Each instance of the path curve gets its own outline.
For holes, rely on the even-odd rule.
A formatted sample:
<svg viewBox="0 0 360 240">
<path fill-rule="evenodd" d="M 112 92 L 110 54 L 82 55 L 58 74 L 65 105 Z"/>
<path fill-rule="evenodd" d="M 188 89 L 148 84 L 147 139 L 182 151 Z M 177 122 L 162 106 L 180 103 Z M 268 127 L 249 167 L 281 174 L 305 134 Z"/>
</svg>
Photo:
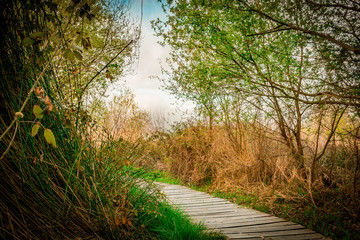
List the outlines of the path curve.
<svg viewBox="0 0 360 240">
<path fill-rule="evenodd" d="M 301 225 L 264 213 L 235 204 L 223 199 L 217 198 L 205 193 L 193 190 L 183 186 L 161 183 L 156 183 L 167 198 L 169 202 L 177 206 L 190 216 L 193 221 L 198 222 L 202 222 L 210 229 L 220 231 L 231 239 L 252 239 L 275 240 L 302 240 L 309 239 L 313 240 L 328 239 L 320 234 L 308 229 Z"/>
</svg>

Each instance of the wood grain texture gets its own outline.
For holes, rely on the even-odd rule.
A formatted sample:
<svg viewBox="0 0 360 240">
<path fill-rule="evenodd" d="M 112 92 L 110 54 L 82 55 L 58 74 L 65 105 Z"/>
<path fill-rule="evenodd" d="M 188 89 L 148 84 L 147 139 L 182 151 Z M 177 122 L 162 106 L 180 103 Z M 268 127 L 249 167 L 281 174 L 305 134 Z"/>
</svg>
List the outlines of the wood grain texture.
<svg viewBox="0 0 360 240">
<path fill-rule="evenodd" d="M 160 183 L 156 183 L 166 197 L 169 202 L 183 210 L 185 214 L 189 215 L 194 222 L 203 222 L 208 228 L 220 231 L 226 235 L 230 239 L 247 239 L 280 240 L 302 240 L 309 239 L 314 240 L 329 239 L 311 230 L 307 229 L 303 226 L 265 213 L 243 207 L 222 199 L 211 196 L 205 193 L 196 191 L 183 186 Z"/>
</svg>

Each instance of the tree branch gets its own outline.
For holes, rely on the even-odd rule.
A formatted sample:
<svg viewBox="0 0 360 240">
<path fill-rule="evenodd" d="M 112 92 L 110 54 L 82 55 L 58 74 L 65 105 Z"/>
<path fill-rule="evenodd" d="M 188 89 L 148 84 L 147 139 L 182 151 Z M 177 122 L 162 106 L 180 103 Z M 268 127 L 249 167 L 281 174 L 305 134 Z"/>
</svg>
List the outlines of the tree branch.
<svg viewBox="0 0 360 240">
<path fill-rule="evenodd" d="M 252 11 L 257 13 L 262 16 L 263 16 L 268 19 L 281 25 L 287 26 L 288 28 L 302 32 L 306 34 L 307 34 L 319 37 L 327 40 L 347 50 L 355 53 L 356 54 L 360 54 L 360 49 L 338 40 L 329 35 L 311 30 L 307 29 L 288 23 L 278 20 L 271 16 L 258 9 L 256 9 L 250 6 L 242 0 L 237 0 L 247 6 L 249 9 L 249 11 Z"/>
</svg>

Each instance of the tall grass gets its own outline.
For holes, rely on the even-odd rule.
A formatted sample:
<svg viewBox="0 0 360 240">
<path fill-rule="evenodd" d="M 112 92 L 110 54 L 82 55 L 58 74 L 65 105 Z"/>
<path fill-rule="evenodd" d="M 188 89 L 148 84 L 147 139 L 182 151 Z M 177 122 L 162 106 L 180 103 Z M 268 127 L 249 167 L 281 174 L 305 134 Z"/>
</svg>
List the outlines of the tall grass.
<svg viewBox="0 0 360 240">
<path fill-rule="evenodd" d="M 174 239 L 200 239 L 210 235 L 202 231 L 203 227 L 191 224 L 183 215 L 169 207 L 151 185 L 137 182 L 141 175 L 131 166 L 137 157 L 136 145 L 130 143 L 124 144 L 114 140 L 104 131 L 97 130 L 98 138 L 94 139 L 91 134 L 92 126 L 96 125 L 81 107 L 76 110 L 69 108 L 68 99 L 62 86 L 63 82 L 55 76 L 56 67 L 50 52 L 40 50 L 38 45 L 42 37 L 26 38 L 32 34 L 47 31 L 49 17 L 44 9 L 53 6 L 52 2 L 20 1 L 4 1 L 0 14 L 1 31 L 0 44 L 0 72 L 1 76 L 0 87 L 0 124 L 1 133 L 0 146 L 0 239 L 168 239 L 169 233 L 174 232 Z M 34 114 L 33 108 L 37 104 L 44 112 Z M 49 139 L 49 134 L 44 131 L 53 133 L 55 141 Z M 36 135 L 33 127 L 40 126 Z M 177 224 L 184 225 L 182 230 Z M 69 104 L 75 106 L 76 102 Z"/>
<path fill-rule="evenodd" d="M 149 164 L 186 184 L 203 189 L 238 203 L 253 207 L 303 224 L 335 239 L 347 238 L 352 239 L 359 237 L 360 222 L 359 215 L 359 189 L 353 183 L 360 180 L 356 179 L 356 147 L 349 135 L 329 147 L 327 152 L 317 164 L 317 174 L 312 183 L 310 176 L 311 154 L 309 147 L 306 151 L 306 169 L 297 169 L 296 162 L 276 131 L 272 131 L 262 126 L 250 123 L 240 123 L 240 127 L 229 127 L 225 125 L 216 125 L 211 131 L 204 123 L 199 122 L 180 125 L 169 132 L 157 133 L 149 143 Z M 311 146 L 312 142 L 308 139 L 307 146 Z"/>
</svg>

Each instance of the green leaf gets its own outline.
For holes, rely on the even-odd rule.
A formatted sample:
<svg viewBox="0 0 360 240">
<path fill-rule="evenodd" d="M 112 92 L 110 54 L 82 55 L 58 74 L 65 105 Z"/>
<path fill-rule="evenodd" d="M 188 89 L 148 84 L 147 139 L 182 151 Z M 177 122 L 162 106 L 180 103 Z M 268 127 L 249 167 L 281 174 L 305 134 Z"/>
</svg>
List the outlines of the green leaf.
<svg viewBox="0 0 360 240">
<path fill-rule="evenodd" d="M 40 123 L 39 122 L 34 125 L 33 126 L 31 132 L 31 136 L 33 137 L 37 134 L 40 127 Z"/>
<path fill-rule="evenodd" d="M 33 108 L 33 114 L 34 114 L 36 118 L 41 119 L 43 118 L 43 111 L 39 105 L 34 105 Z"/>
<path fill-rule="evenodd" d="M 87 41 L 89 45 L 90 50 L 92 48 L 91 41 L 89 37 L 87 37 Z"/>
<path fill-rule="evenodd" d="M 70 12 L 69 13 L 73 11 L 74 7 L 74 5 L 71 5 L 66 8 L 66 12 Z"/>
<path fill-rule="evenodd" d="M 36 33 L 32 33 L 30 36 L 30 38 L 34 39 L 39 38 L 43 38 L 45 36 L 45 32 L 34 32 Z"/>
<path fill-rule="evenodd" d="M 88 12 L 87 17 L 90 22 L 95 16 L 94 14 L 89 14 Z"/>
<path fill-rule="evenodd" d="M 46 141 L 54 147 L 56 148 L 57 147 L 55 137 L 51 130 L 49 129 L 45 129 L 44 132 L 44 136 Z"/>
<path fill-rule="evenodd" d="M 54 11 L 56 11 L 58 7 L 58 5 L 56 3 L 48 2 L 45 1 L 44 3 L 46 4 L 48 8 Z"/>
<path fill-rule="evenodd" d="M 82 44 L 86 51 L 87 50 L 92 48 L 91 44 L 90 39 L 89 37 L 85 38 L 82 38 Z"/>
<path fill-rule="evenodd" d="M 34 44 L 35 42 L 35 40 L 29 37 L 26 37 L 23 41 L 23 45 L 25 46 L 29 46 Z"/>
<path fill-rule="evenodd" d="M 71 61 L 74 59 L 74 55 L 73 51 L 72 51 L 69 49 L 67 49 L 63 55 L 65 58 Z"/>
<path fill-rule="evenodd" d="M 78 51 L 76 50 L 73 51 L 73 52 L 76 58 L 81 61 L 83 58 L 82 54 Z"/>
<path fill-rule="evenodd" d="M 50 40 L 54 42 L 57 42 L 61 40 L 61 38 L 56 34 L 54 34 L 50 36 L 49 39 Z"/>
<path fill-rule="evenodd" d="M 47 49 L 45 50 L 48 52 L 53 52 L 54 50 L 53 46 L 49 45 Z"/>
<path fill-rule="evenodd" d="M 82 39 L 82 35 L 80 33 L 79 35 L 75 40 L 75 44 L 79 44 Z"/>
</svg>

